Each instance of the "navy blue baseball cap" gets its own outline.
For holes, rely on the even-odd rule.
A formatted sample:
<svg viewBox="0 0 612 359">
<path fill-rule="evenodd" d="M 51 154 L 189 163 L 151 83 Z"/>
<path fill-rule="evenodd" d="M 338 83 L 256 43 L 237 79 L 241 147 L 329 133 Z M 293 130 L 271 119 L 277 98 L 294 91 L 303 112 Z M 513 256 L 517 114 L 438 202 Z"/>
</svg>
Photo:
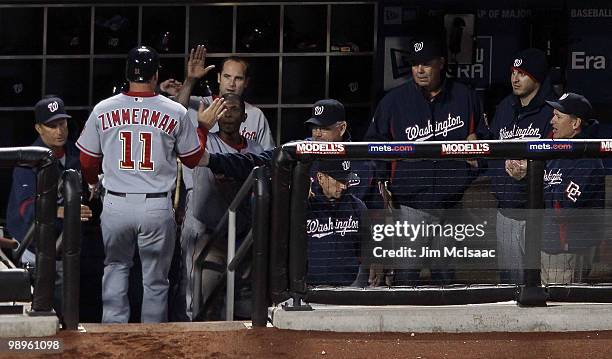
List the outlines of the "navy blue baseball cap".
<svg viewBox="0 0 612 359">
<path fill-rule="evenodd" d="M 356 173 L 352 172 L 351 161 L 347 160 L 329 160 L 327 161 L 321 161 L 316 164 L 317 166 L 316 171 L 323 173 L 333 178 L 338 181 L 351 186 L 359 183 L 359 177 Z"/>
<path fill-rule="evenodd" d="M 410 55 L 410 60 L 413 65 L 424 64 L 438 57 L 445 57 L 445 50 L 443 41 L 436 33 L 416 35 L 411 42 Z"/>
<path fill-rule="evenodd" d="M 304 123 L 322 127 L 327 127 L 339 122 L 346 120 L 345 109 L 342 103 L 334 99 L 325 99 L 317 101 L 313 106 L 312 111 L 312 117 L 308 120 Z"/>
<path fill-rule="evenodd" d="M 592 107 L 590 103 L 584 96 L 574 93 L 569 92 L 564 94 L 556 101 L 546 101 L 546 103 L 558 111 L 568 115 L 573 115 L 580 118 L 584 120 L 588 119 L 592 111 Z"/>
<path fill-rule="evenodd" d="M 64 104 L 63 100 L 58 97 L 53 96 L 49 96 L 42 99 L 36 103 L 35 108 L 35 113 L 36 123 L 41 123 L 45 124 L 53 121 L 65 118 L 71 118 L 71 116 L 66 113 Z"/>
</svg>

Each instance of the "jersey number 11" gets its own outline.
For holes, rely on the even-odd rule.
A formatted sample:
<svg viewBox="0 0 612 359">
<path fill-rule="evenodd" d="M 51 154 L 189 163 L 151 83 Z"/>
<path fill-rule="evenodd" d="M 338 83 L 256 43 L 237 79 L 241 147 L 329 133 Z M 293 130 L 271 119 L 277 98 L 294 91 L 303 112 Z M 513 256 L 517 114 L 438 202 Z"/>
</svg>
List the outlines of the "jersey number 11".
<svg viewBox="0 0 612 359">
<path fill-rule="evenodd" d="M 154 171 L 154 163 L 151 159 L 152 147 L 152 132 L 139 132 L 139 139 L 141 143 L 141 157 L 138 163 L 138 170 L 143 171 Z M 135 164 L 132 158 L 132 131 L 121 131 L 119 134 L 122 145 L 122 158 L 119 163 L 120 169 L 127 170 L 135 170 Z"/>
</svg>

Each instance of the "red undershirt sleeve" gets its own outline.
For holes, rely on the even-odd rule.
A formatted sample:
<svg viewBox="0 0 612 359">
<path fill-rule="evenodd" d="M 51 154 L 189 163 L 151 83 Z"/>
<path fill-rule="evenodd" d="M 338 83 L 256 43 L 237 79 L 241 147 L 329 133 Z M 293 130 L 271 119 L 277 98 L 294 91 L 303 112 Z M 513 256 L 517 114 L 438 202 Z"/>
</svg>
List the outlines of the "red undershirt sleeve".
<svg viewBox="0 0 612 359">
<path fill-rule="evenodd" d="M 93 185 L 98 183 L 98 176 L 101 162 L 101 158 L 94 157 L 87 154 L 81 151 L 80 156 L 80 160 L 82 173 L 87 183 Z"/>
<path fill-rule="evenodd" d="M 204 127 L 200 125 L 197 129 L 198 138 L 200 143 L 200 149 L 196 152 L 188 156 L 180 157 L 182 163 L 189 168 L 193 168 L 197 166 L 204 152 L 206 146 L 208 131 L 209 130 Z"/>
</svg>

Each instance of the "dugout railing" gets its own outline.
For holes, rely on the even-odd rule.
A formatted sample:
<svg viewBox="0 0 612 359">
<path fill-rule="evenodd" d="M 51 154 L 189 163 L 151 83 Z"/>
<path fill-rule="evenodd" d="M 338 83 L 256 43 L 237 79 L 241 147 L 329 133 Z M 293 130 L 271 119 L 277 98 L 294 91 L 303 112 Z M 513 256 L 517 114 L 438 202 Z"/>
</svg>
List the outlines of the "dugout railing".
<svg viewBox="0 0 612 359">
<path fill-rule="evenodd" d="M 251 258 L 252 307 L 251 314 L 253 325 L 259 327 L 265 327 L 267 322 L 268 297 L 267 292 L 269 224 L 270 220 L 269 212 L 270 208 L 270 175 L 267 167 L 255 167 L 245 180 L 223 216 L 206 241 L 202 241 L 197 253 L 195 262 L 194 287 L 193 306 L 194 318 L 199 318 L 205 310 L 201 291 L 202 285 L 202 273 L 204 269 L 206 256 L 212 243 L 227 238 L 227 264 L 225 273 L 226 294 L 225 317 L 228 322 L 234 319 L 234 312 L 235 275 L 240 263 Z M 237 238 L 236 228 L 237 222 L 236 214 L 238 209 L 245 201 L 251 199 L 252 211 L 252 228 L 241 243 L 239 248 L 236 248 Z"/>
<path fill-rule="evenodd" d="M 26 166 L 36 169 L 35 219 L 33 224 L 26 237 L 30 238 L 23 241 L 13 253 L 12 259 L 18 264 L 22 255 L 31 242 L 36 242 L 36 272 L 31 310 L 27 313 L 31 316 L 56 315 L 52 307 L 53 303 L 56 271 L 56 260 L 60 249 L 62 255 L 64 275 L 62 297 L 63 329 L 77 330 L 79 321 L 80 255 L 81 231 L 80 205 L 81 197 L 81 183 L 80 176 L 75 170 L 68 170 L 61 173 L 51 150 L 41 147 L 0 148 L 0 167 Z M 0 283 L 0 287 L 4 300 L 16 301 L 30 299 L 23 293 L 14 293 L 20 288 L 27 271 L 23 269 L 8 273 Z M 55 224 L 57 213 L 58 185 L 61 176 L 62 182 L 61 190 L 64 200 L 64 220 L 62 240 L 56 242 L 55 233 Z"/>
<path fill-rule="evenodd" d="M 496 302 L 514 300 L 521 306 L 543 306 L 548 301 L 612 302 L 612 284 L 550 285 L 544 288 L 540 282 L 540 251 L 542 244 L 541 218 L 543 205 L 543 182 L 546 160 L 565 158 L 604 158 L 612 156 L 611 141 L 595 139 L 591 140 L 553 140 L 423 142 L 347 143 L 296 142 L 284 145 L 276 152 L 272 166 L 272 185 L 271 224 L 269 262 L 269 294 L 273 303 L 277 304 L 292 299 L 290 309 L 309 309 L 303 302 L 354 305 L 387 305 L 392 304 L 441 305 Z M 527 184 L 528 197 L 525 259 L 535 264 L 524 270 L 524 281 L 515 285 L 478 283 L 430 286 L 358 288 L 350 287 L 328 288 L 313 288 L 307 284 L 307 251 L 308 245 L 305 228 L 307 203 L 311 184 L 310 167 L 314 161 L 353 160 L 399 161 L 406 160 L 466 160 L 476 158 L 491 160 L 528 159 Z M 384 153 L 370 150 L 373 146 L 385 146 L 404 149 L 395 153 Z"/>
</svg>

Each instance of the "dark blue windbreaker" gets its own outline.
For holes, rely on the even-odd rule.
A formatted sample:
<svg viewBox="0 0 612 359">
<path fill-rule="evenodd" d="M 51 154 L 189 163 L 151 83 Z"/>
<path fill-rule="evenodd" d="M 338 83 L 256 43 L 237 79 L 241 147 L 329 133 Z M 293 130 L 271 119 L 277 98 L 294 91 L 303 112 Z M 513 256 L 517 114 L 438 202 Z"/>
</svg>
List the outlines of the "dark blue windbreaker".
<svg viewBox="0 0 612 359">
<path fill-rule="evenodd" d="M 490 133 L 489 138 L 495 140 L 538 139 L 550 138 L 552 127 L 550 123 L 553 115 L 553 109 L 546 104 L 546 100 L 556 100 L 548 79 L 543 83 L 535 97 L 531 100 L 528 106 L 522 107 L 517 96 L 511 94 L 502 100 L 497 107 L 494 118 L 490 124 Z M 524 208 L 527 200 L 526 191 L 526 178 L 519 181 L 515 180 L 505 172 L 505 160 L 490 160 L 488 164 L 488 174 L 491 178 L 491 190 L 497 199 L 499 208 Z"/>
<path fill-rule="evenodd" d="M 591 158 L 584 158 L 580 159 L 558 159 L 547 161 L 546 167 L 544 196 L 546 209 L 543 224 L 543 250 L 552 254 L 577 251 L 596 245 L 605 238 L 605 217 L 603 211 L 605 204 L 605 171 L 601 159 Z M 593 125 L 574 138 L 590 138 L 589 134 L 593 129 Z"/>
<path fill-rule="evenodd" d="M 7 207 L 7 229 L 16 240 L 22 241 L 28 230 L 34 220 L 35 198 L 36 190 L 36 173 L 33 168 L 25 167 L 15 167 L 13 173 L 13 179 Z M 68 141 L 65 147 L 66 162 L 64 166 L 58 161 L 61 171 L 68 169 L 73 169 L 80 170 L 79 150 L 75 147 L 74 143 Z M 31 146 L 47 147 L 40 137 Z M 57 236 L 62 229 L 60 220 L 56 220 Z M 35 243 L 32 243 L 28 248 L 35 253 Z"/>
<path fill-rule="evenodd" d="M 466 85 L 447 79 L 442 86 L 442 91 L 430 102 L 423 95 L 420 88 L 411 80 L 391 90 L 380 102 L 365 137 L 366 141 L 463 141 L 471 134 L 483 131 L 484 123 L 480 104 L 475 93 Z M 424 209 L 436 209 L 453 207 L 460 201 L 465 190 L 477 175 L 477 170 L 472 169 L 464 160 L 419 160 L 415 161 L 394 161 L 391 166 L 390 187 L 395 204 Z M 389 177 L 377 173 L 377 177 Z"/>
<path fill-rule="evenodd" d="M 363 202 L 351 194 L 344 193 L 338 200 L 331 201 L 324 196 L 318 184 L 313 183 L 312 190 L 315 195 L 309 199 L 308 204 L 306 231 L 308 239 L 308 266 L 307 283 L 313 285 L 350 285 L 356 280 L 360 263 L 359 259 L 360 255 L 361 241 L 366 239 L 363 235 L 362 221 L 366 208 Z"/>
</svg>

